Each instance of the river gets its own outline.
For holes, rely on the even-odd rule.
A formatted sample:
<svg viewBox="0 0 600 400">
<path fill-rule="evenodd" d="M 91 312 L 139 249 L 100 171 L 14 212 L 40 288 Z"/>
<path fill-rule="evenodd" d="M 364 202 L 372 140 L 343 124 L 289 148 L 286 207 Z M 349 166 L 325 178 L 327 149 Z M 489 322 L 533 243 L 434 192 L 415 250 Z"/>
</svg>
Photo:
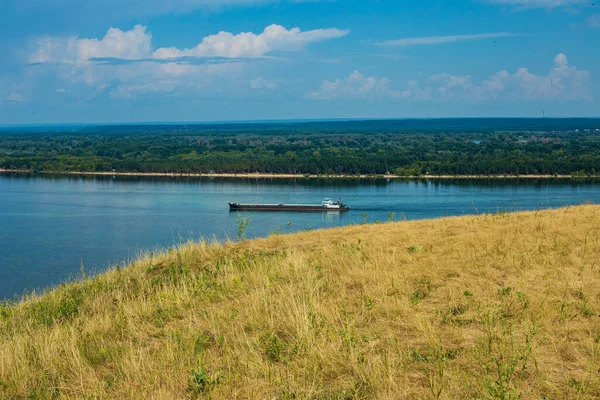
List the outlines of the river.
<svg viewBox="0 0 600 400">
<path fill-rule="evenodd" d="M 118 262 L 122 265 L 144 251 L 161 249 L 189 240 L 238 238 L 238 229 L 242 217 L 250 221 L 243 234 L 250 238 L 264 236 L 276 232 L 286 233 L 300 230 L 325 228 L 367 222 L 408 219 L 417 219 L 488 212 L 540 209 L 589 202 L 600 203 L 600 180 L 520 179 L 448 179 L 432 180 L 340 179 L 256 179 L 64 176 L 0 174 L 0 298 L 11 298 L 29 290 L 48 287 L 77 276 L 83 267 L 88 273 L 100 271 Z M 345 213 L 325 213 L 229 212 L 227 201 L 266 203 L 319 203 L 325 196 L 343 200 L 351 209 Z"/>
</svg>

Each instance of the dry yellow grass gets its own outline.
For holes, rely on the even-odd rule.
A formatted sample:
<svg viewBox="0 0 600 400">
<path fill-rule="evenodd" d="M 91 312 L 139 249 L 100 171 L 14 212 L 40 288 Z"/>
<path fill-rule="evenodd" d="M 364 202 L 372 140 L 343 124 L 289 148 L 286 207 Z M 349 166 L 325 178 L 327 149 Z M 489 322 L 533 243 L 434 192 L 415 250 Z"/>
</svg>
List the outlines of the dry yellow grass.
<svg viewBox="0 0 600 400">
<path fill-rule="evenodd" d="M 149 256 L 124 269 L 115 268 L 94 278 L 66 284 L 42 296 L 0 306 L 0 395 L 4 398 L 132 398 L 155 399 L 203 398 L 226 399 L 370 399 L 553 398 L 600 399 L 600 207 L 591 205 L 539 212 L 486 215 L 349 227 L 226 244 L 187 244 L 163 254 Z"/>
</svg>

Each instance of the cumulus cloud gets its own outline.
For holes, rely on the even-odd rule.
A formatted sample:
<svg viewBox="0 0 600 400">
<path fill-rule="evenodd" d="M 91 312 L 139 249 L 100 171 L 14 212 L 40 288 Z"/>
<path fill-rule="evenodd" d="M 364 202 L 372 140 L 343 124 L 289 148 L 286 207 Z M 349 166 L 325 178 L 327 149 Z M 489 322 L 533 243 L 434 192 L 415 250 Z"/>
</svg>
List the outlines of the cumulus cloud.
<svg viewBox="0 0 600 400">
<path fill-rule="evenodd" d="M 223 32 L 205 37 L 198 45 L 191 49 L 161 48 L 153 51 L 151 34 L 144 25 L 136 25 L 133 29 L 124 31 L 117 28 L 110 28 L 102 38 L 46 37 L 36 39 L 27 60 L 38 69 L 53 72 L 68 83 L 82 83 L 93 89 L 93 97 L 108 90 L 113 97 L 132 97 L 137 93 L 160 92 L 173 92 L 180 89 L 196 90 L 206 87 L 208 82 L 218 83 L 224 88 L 230 81 L 221 80 L 226 73 L 236 72 L 248 64 L 248 59 L 268 58 L 267 53 L 274 51 L 299 51 L 309 44 L 348 35 L 348 31 L 333 28 L 302 31 L 298 28 L 287 29 L 279 25 L 269 25 L 259 34 L 248 32 L 236 34 Z M 258 77 L 250 83 L 252 88 L 274 89 L 277 82 Z"/>
<path fill-rule="evenodd" d="M 539 8 L 552 9 L 560 7 L 573 7 L 585 5 L 590 2 L 587 0 L 487 0 L 487 2 L 495 4 L 503 4 L 512 6 L 516 9 L 526 9 Z"/>
<path fill-rule="evenodd" d="M 152 36 L 145 26 L 137 25 L 131 30 L 125 31 L 111 27 L 103 38 L 51 37 L 36 38 L 34 48 L 29 58 L 30 63 L 77 63 L 85 62 L 91 59 L 110 58 L 125 60 L 137 60 L 150 59 L 165 60 L 190 57 L 259 58 L 272 51 L 297 51 L 312 43 L 338 38 L 347 35 L 350 31 L 333 28 L 302 31 L 298 28 L 293 28 L 289 30 L 282 26 L 274 24 L 265 28 L 263 32 L 259 34 L 248 32 L 236 34 L 228 32 L 223 32 L 205 37 L 198 45 L 191 49 L 179 49 L 174 47 L 160 48 L 153 52 L 151 42 Z"/>
<path fill-rule="evenodd" d="M 323 41 L 342 37 L 348 34 L 350 30 L 342 30 L 334 28 L 312 30 L 303 32 L 298 28 L 293 28 L 289 30 L 282 26 L 274 24 L 266 27 L 262 33 L 243 32 L 238 34 L 233 34 L 229 32 L 223 32 L 205 37 L 198 45 L 190 49 L 179 49 L 174 47 L 157 49 L 153 54 L 153 58 L 164 59 L 187 57 L 206 57 L 251 58 L 261 57 L 272 51 L 295 51 L 300 50 L 310 43 Z"/>
<path fill-rule="evenodd" d="M 305 98 L 320 99 L 341 99 L 390 98 L 426 101 L 488 101 L 500 99 L 509 100 L 591 100 L 591 93 L 589 89 L 590 73 L 584 70 L 579 70 L 574 66 L 570 66 L 566 55 L 560 52 L 554 59 L 554 66 L 546 75 L 537 75 L 522 67 L 512 74 L 505 70 L 499 71 L 480 83 L 474 82 L 470 75 L 459 76 L 446 73 L 433 75 L 423 80 L 409 80 L 404 89 L 399 90 L 392 88 L 390 80 L 383 78 L 367 78 L 356 71 L 345 79 L 333 81 L 324 81 L 319 90 L 305 94 Z"/>
<path fill-rule="evenodd" d="M 526 98 L 546 98 L 572 100 L 590 98 L 591 94 L 589 88 L 590 72 L 579 70 L 574 66 L 569 66 L 566 55 L 559 53 L 554 60 L 555 67 L 545 76 L 538 76 L 529 72 L 526 68 L 520 68 L 513 76 L 517 81 Z"/>
<path fill-rule="evenodd" d="M 474 34 L 468 35 L 457 35 L 439 36 L 417 37 L 392 40 L 376 43 L 380 46 L 391 46 L 395 47 L 404 46 L 429 45 L 442 44 L 463 41 L 468 41 L 485 39 L 507 37 L 518 36 L 514 33 L 504 32 L 497 32 L 495 33 Z"/>
<path fill-rule="evenodd" d="M 90 39 L 73 37 L 45 37 L 36 39 L 34 49 L 28 60 L 32 63 L 69 63 L 84 62 L 92 58 L 115 58 L 127 60 L 135 60 L 149 57 L 151 53 L 151 33 L 147 32 L 145 26 L 137 25 L 129 31 L 123 31 L 117 28 L 109 28 L 105 36 L 100 39 L 94 38 Z"/>
<path fill-rule="evenodd" d="M 590 75 L 588 71 L 579 70 L 574 66 L 569 66 L 567 56 L 560 52 L 554 59 L 554 67 L 545 75 L 538 75 L 531 73 L 527 68 L 522 67 L 512 74 L 505 70 L 500 71 L 494 74 L 480 84 L 474 83 L 469 75 L 463 76 L 456 76 L 448 74 L 443 74 L 430 77 L 421 85 L 411 82 L 407 90 L 402 93 L 405 98 L 441 100 L 457 99 L 482 101 L 500 99 L 525 100 L 540 100 L 544 99 L 557 100 L 583 100 L 592 98 L 589 88 Z"/>
<path fill-rule="evenodd" d="M 355 71 L 346 78 L 333 81 L 324 81 L 318 90 L 306 94 L 304 98 L 317 99 L 362 99 L 393 98 L 399 96 L 399 92 L 391 89 L 391 81 L 387 78 L 367 77 L 359 72 Z"/>
</svg>

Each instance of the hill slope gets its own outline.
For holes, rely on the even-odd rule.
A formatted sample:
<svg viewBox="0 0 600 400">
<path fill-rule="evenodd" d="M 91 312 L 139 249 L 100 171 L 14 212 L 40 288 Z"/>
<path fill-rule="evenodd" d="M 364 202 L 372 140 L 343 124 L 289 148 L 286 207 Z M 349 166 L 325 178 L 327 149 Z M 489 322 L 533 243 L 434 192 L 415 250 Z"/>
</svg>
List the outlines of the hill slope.
<svg viewBox="0 0 600 400">
<path fill-rule="evenodd" d="M 600 398 L 600 206 L 585 206 L 538 212 L 486 215 L 349 227 L 226 244 L 191 244 L 143 259 L 125 269 L 117 268 L 94 278 L 66 284 L 42 296 L 0 306 L 0 397 L 9 398 L 249 398 L 288 399 L 415 398 Z"/>
</svg>

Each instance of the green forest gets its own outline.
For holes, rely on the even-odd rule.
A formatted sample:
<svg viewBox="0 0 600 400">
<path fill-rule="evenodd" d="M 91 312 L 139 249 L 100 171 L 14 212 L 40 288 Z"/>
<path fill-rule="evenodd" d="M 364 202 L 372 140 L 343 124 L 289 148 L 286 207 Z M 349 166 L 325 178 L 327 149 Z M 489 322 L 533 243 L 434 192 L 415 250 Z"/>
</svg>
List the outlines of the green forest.
<svg viewBox="0 0 600 400">
<path fill-rule="evenodd" d="M 590 120 L 580 129 L 569 129 L 565 126 L 519 126 L 496 127 L 481 122 L 426 125 L 375 122 L 369 123 L 321 123 L 197 125 L 114 126 L 44 129 L 0 130 L 0 168 L 37 171 L 196 173 L 255 173 L 338 174 L 348 175 L 389 173 L 403 176 L 436 175 L 498 175 L 502 174 L 593 175 L 600 173 L 600 132 L 593 125 L 598 121 Z"/>
</svg>

